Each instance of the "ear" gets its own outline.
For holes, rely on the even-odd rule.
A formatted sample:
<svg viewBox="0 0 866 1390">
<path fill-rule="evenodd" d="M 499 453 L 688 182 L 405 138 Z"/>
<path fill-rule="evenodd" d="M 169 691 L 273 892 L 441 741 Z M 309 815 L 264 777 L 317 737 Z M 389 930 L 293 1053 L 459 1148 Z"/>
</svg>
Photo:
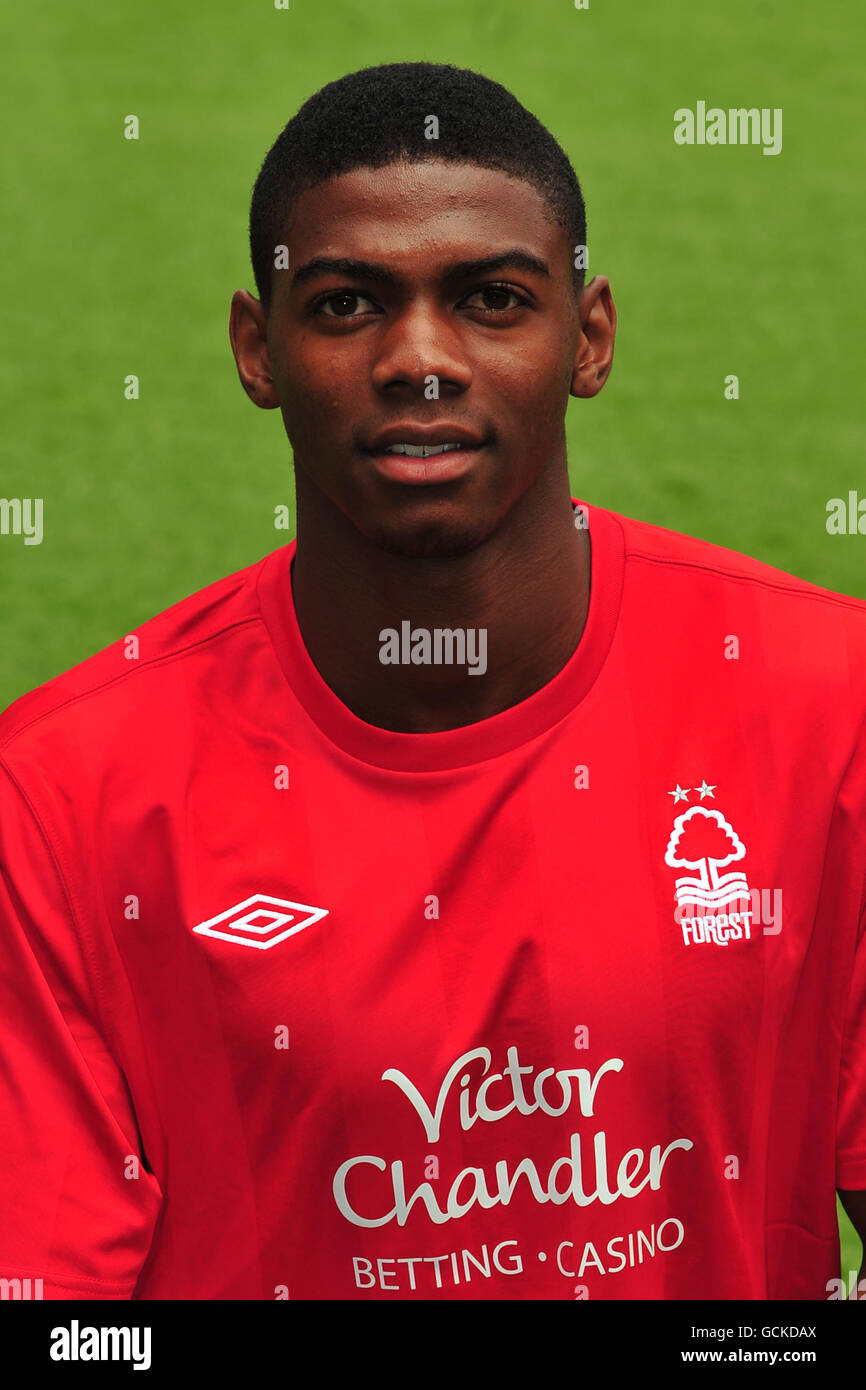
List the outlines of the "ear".
<svg viewBox="0 0 866 1390">
<path fill-rule="evenodd" d="M 596 275 L 580 292 L 578 307 L 581 330 L 576 350 L 570 392 L 574 396 L 587 398 L 597 395 L 606 381 L 612 366 L 617 318 L 608 278 Z"/>
<path fill-rule="evenodd" d="M 229 335 L 240 381 L 251 400 L 262 409 L 278 408 L 279 403 L 275 388 L 267 344 L 267 319 L 261 302 L 245 290 L 237 290 L 232 297 L 229 325 Z"/>
</svg>

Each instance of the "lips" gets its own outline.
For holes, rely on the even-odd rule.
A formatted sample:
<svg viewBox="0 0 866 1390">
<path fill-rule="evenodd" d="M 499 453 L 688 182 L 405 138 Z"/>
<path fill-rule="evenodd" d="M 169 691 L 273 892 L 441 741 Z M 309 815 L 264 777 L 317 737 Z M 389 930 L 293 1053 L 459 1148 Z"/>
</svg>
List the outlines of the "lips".
<svg viewBox="0 0 866 1390">
<path fill-rule="evenodd" d="M 426 457 L 425 453 L 416 453 L 416 450 L 437 451 L 448 445 L 458 446 L 462 449 L 480 448 L 486 441 L 483 435 L 464 426 L 446 421 L 423 425 L 410 422 L 397 423 L 384 429 L 373 437 L 364 447 L 366 453 L 379 455 L 398 446 L 409 446 L 409 450 L 400 451 L 407 456 Z"/>
<path fill-rule="evenodd" d="M 442 421 L 422 424 L 405 421 L 389 426 L 371 437 L 363 447 L 379 477 L 389 484 L 423 485 L 453 483 L 472 472 L 479 453 L 487 443 L 486 436 L 464 425 Z"/>
</svg>

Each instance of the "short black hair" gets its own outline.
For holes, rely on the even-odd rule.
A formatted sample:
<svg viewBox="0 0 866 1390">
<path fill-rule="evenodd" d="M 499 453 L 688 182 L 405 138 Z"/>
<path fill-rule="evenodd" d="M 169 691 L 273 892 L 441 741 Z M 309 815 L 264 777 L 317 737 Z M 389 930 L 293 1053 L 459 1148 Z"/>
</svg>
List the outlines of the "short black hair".
<svg viewBox="0 0 866 1390">
<path fill-rule="evenodd" d="M 469 162 L 526 180 L 542 194 L 573 248 L 586 245 L 586 213 L 580 185 L 568 157 L 548 130 L 503 85 L 474 71 L 445 64 L 406 62 L 364 68 L 325 85 L 305 102 L 277 138 L 263 162 L 254 187 L 250 212 L 250 249 L 257 290 L 266 312 L 270 305 L 275 247 L 281 244 L 288 214 L 300 192 L 332 177 L 365 167 L 379 168 L 402 159 L 437 159 L 449 162 Z M 438 119 L 438 139 L 426 137 L 430 115 Z M 575 294 L 584 284 L 583 268 L 573 269 Z"/>
</svg>

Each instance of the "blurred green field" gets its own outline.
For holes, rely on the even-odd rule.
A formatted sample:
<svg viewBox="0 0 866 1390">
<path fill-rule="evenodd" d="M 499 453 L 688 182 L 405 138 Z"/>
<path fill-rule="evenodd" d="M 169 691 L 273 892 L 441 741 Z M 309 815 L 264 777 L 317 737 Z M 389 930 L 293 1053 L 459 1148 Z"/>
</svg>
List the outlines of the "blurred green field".
<svg viewBox="0 0 866 1390">
<path fill-rule="evenodd" d="M 273 527 L 274 506 L 293 502 L 290 455 L 278 414 L 255 411 L 238 386 L 226 332 L 230 294 L 253 285 L 245 241 L 249 191 L 266 148 L 303 99 L 327 81 L 373 62 L 426 59 L 473 67 L 503 82 L 549 126 L 573 159 L 588 204 L 590 271 L 609 274 L 620 315 L 614 374 L 599 398 L 568 407 L 571 471 L 574 493 L 594 503 L 732 547 L 832 589 L 866 598 L 866 537 L 827 535 L 827 499 L 866 489 L 859 316 L 864 291 L 862 148 L 859 0 L 828 0 L 821 6 L 778 0 L 739 0 L 699 11 L 689 0 L 591 4 L 578 12 L 569 0 L 499 0 L 496 5 L 447 0 L 409 11 L 399 0 L 348 0 L 239 3 L 116 5 L 48 0 L 38 7 L 9 7 L 0 23 L 5 58 L 2 141 L 5 252 L 0 261 L 3 311 L 0 496 L 44 498 L 44 541 L 37 547 L 0 535 L 0 706 L 126 633 L 157 611 L 284 543 Z M 673 112 L 700 99 L 721 106 L 784 108 L 784 151 L 769 158 L 757 147 L 682 148 L 672 142 Z M 843 1217 L 843 1272 L 859 1265 L 859 1243 Z M 725 401 L 722 380 L 731 372 L 740 377 L 740 400 Z M 124 377 L 140 376 L 141 399 L 124 400 Z M 137 143 L 121 136 L 129 113 L 141 119 Z"/>
</svg>

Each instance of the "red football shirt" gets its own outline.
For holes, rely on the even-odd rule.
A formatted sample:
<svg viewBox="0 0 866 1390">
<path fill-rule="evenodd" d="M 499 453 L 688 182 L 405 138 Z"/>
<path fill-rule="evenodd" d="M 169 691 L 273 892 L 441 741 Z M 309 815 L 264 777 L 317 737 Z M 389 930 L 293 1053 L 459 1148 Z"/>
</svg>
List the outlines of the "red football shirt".
<svg viewBox="0 0 866 1390">
<path fill-rule="evenodd" d="M 587 626 L 574 656 L 550 683 L 519 705 L 474 726 L 425 735 L 387 732 L 359 721 L 324 683 L 304 649 L 292 607 L 291 544 L 157 616 L 138 631 L 14 704 L 0 722 L 0 1173 L 3 1187 L 0 1277 L 43 1279 L 45 1297 L 249 1299 L 823 1299 L 840 1266 L 834 1188 L 866 1188 L 866 606 L 715 546 L 590 507 L 592 583 Z"/>
</svg>

